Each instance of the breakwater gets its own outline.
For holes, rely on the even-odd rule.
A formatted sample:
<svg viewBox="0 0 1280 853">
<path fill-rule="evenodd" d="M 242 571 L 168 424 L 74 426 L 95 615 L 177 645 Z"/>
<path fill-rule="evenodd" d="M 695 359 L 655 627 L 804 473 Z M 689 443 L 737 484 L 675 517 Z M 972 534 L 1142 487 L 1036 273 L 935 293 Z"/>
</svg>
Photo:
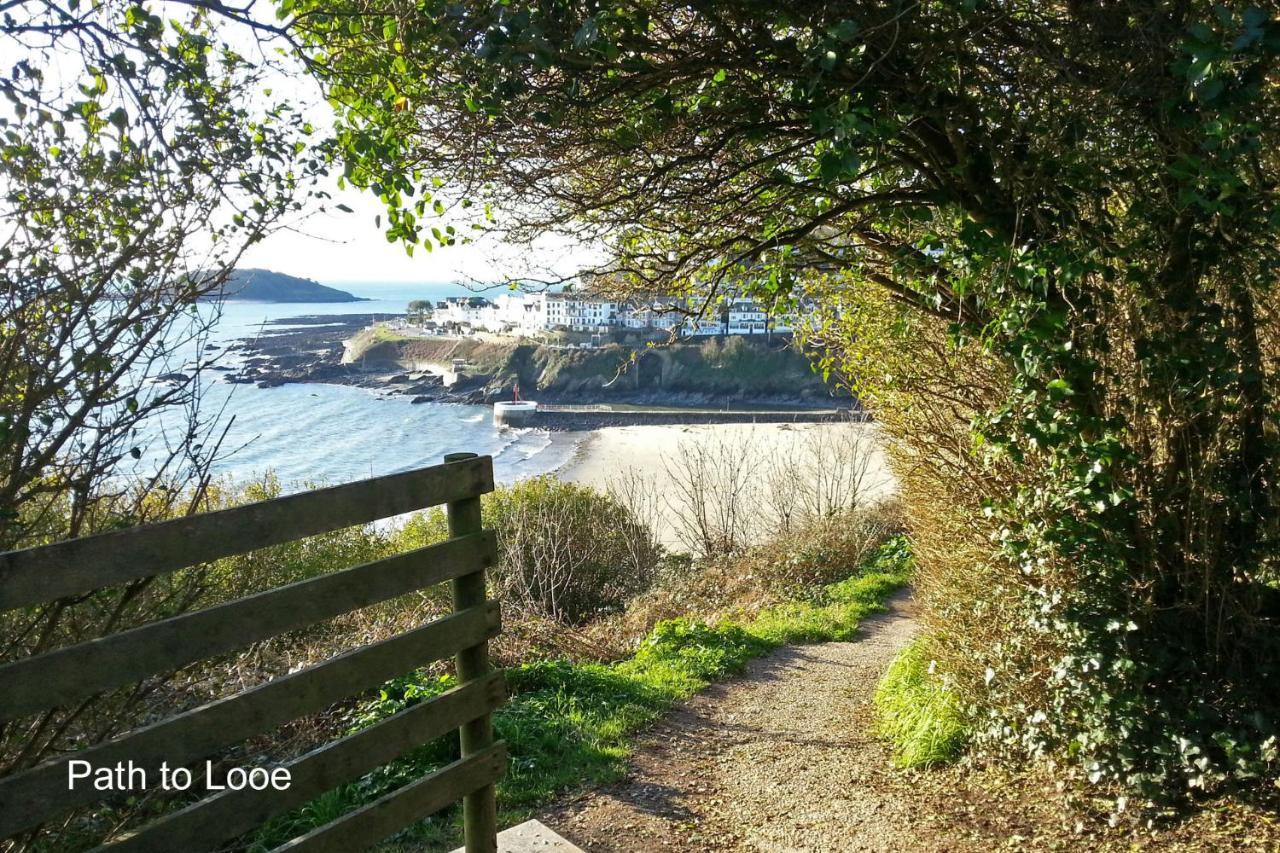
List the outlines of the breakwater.
<svg viewBox="0 0 1280 853">
<path fill-rule="evenodd" d="M 522 425 L 554 431 L 586 431 L 612 426 L 759 423 L 814 423 L 850 420 L 863 421 L 870 419 L 864 412 L 854 409 L 839 409 L 780 411 L 758 411 L 662 410 L 656 411 L 634 410 L 607 410 L 582 407 L 541 406 Z"/>
</svg>

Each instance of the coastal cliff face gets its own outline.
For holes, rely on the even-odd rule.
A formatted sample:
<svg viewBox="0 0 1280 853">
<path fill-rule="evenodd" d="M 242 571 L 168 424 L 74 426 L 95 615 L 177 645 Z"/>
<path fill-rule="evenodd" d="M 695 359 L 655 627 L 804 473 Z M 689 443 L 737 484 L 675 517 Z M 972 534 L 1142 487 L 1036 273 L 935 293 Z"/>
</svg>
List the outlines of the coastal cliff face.
<svg viewBox="0 0 1280 853">
<path fill-rule="evenodd" d="M 463 359 L 467 364 L 455 390 L 485 401 L 508 397 L 517 381 L 524 395 L 548 401 L 575 402 L 629 401 L 651 403 L 694 404 L 731 401 L 749 403 L 829 405 L 836 399 L 850 399 L 832 389 L 813 371 L 808 358 L 779 339 L 769 342 L 738 337 L 650 347 L 614 344 L 592 349 L 547 346 L 531 342 L 433 338 L 398 338 L 382 330 L 365 330 L 349 341 L 342 361 L 351 368 L 372 372 L 450 372 L 453 359 Z"/>
</svg>

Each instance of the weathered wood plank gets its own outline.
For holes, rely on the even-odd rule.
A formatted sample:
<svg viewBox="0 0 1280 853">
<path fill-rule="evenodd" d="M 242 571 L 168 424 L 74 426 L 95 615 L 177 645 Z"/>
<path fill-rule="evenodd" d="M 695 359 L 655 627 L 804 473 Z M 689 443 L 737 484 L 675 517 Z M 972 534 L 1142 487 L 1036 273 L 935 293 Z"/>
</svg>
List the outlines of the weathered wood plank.
<svg viewBox="0 0 1280 853">
<path fill-rule="evenodd" d="M 61 707 L 98 692 L 133 683 L 149 675 L 165 671 L 466 574 L 479 572 L 492 563 L 497 549 L 492 533 L 482 532 L 289 585 L 210 608 L 189 613 L 102 638 L 0 666 L 0 722 L 54 707 Z"/>
<path fill-rule="evenodd" d="M 486 456 L 317 490 L 227 509 L 30 549 L 0 553 L 0 611 L 37 604 L 63 596 L 96 589 L 326 532 L 493 491 L 492 460 Z"/>
<path fill-rule="evenodd" d="M 324 792 L 358 778 L 414 748 L 430 742 L 502 704 L 505 696 L 501 674 L 495 673 L 488 678 L 462 685 L 395 715 L 370 728 L 325 745 L 289 763 L 292 779 L 288 790 L 260 792 L 248 791 L 226 792 L 207 799 L 150 824 L 133 836 L 106 847 L 113 851 L 200 851 L 217 849 L 223 842 L 248 832 L 272 815 L 300 806 Z"/>
<path fill-rule="evenodd" d="M 492 784 L 502 776 L 506 762 L 505 744 L 498 742 L 485 750 L 461 759 L 434 773 L 388 794 L 368 805 L 275 849 L 292 853 L 346 853 L 365 849 L 415 821 L 441 810 L 457 800 L 460 795 Z"/>
<path fill-rule="evenodd" d="M 496 853 L 497 817 L 495 788 L 490 784 L 466 794 L 463 803 L 464 836 L 467 853 Z M 480 499 L 476 497 L 451 502 L 447 506 L 447 520 L 451 536 L 467 535 L 482 530 L 482 508 Z M 481 605 L 486 601 L 487 589 L 484 570 L 458 577 L 452 584 L 455 611 Z M 461 754 L 464 758 L 484 750 L 494 742 L 491 718 L 483 714 L 464 725 L 460 731 Z M 462 683 L 485 676 L 489 672 L 488 645 L 481 643 L 457 653 L 455 662 L 458 679 Z M 445 462 L 460 461 L 475 454 L 453 454 L 445 457 Z"/>
<path fill-rule="evenodd" d="M 96 766 L 109 766 L 131 760 L 153 778 L 163 760 L 176 767 L 209 755 L 220 748 L 270 730 L 286 722 L 325 709 L 334 702 L 427 663 L 445 658 L 496 634 L 501 623 L 498 605 L 492 602 L 483 607 L 457 613 L 395 637 L 339 655 L 324 662 L 235 695 L 208 704 L 112 740 L 0 779 L 0 838 L 11 836 L 72 808 L 104 799 L 106 795 L 83 786 L 69 791 L 67 765 L 72 760 L 85 760 Z"/>
</svg>

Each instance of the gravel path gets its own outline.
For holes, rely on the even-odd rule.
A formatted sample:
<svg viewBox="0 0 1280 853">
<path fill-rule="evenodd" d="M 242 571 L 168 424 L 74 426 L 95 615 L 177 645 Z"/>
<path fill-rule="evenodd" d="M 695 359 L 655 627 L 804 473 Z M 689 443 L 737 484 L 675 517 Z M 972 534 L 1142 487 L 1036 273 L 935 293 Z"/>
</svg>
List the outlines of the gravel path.
<svg viewBox="0 0 1280 853">
<path fill-rule="evenodd" d="M 743 677 L 707 689 L 677 710 L 636 744 L 627 780 L 586 793 L 541 817 L 546 824 L 587 851 L 714 850 L 821 851 L 920 850 L 911 830 L 912 812 L 906 800 L 891 793 L 895 786 L 884 745 L 870 736 L 873 690 L 895 652 L 907 643 L 916 629 L 905 595 L 897 597 L 888 613 L 865 620 L 858 641 L 785 648 L 749 664 Z"/>
<path fill-rule="evenodd" d="M 888 851 L 892 853 L 968 853 L 1080 851 L 1184 853 L 1280 851 L 1280 793 L 1237 800 L 1228 799 L 1174 821 L 1151 826 L 1136 816 L 1113 828 L 1095 799 L 1075 795 L 1049 772 L 954 767 L 922 772 L 893 769 L 885 743 L 871 737 L 873 691 L 890 660 L 917 630 L 905 594 L 892 601 L 889 613 L 865 620 L 858 641 L 786 648 L 750 664 L 742 678 L 707 689 L 674 712 L 636 744 L 626 780 L 582 794 L 541 816 L 544 823 L 589 853 L 671 851 L 834 851 Z"/>
</svg>

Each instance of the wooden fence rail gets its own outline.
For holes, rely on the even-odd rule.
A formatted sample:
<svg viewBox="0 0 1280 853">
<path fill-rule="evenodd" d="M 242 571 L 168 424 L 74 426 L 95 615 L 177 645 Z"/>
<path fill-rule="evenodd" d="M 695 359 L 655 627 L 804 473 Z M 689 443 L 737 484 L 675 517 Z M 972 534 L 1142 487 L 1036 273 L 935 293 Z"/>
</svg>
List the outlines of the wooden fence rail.
<svg viewBox="0 0 1280 853">
<path fill-rule="evenodd" d="M 493 741 L 491 713 L 506 697 L 501 675 L 489 669 L 487 642 L 501 629 L 497 603 L 486 599 L 485 571 L 496 559 L 495 537 L 481 526 L 480 495 L 493 490 L 492 459 L 464 453 L 447 456 L 441 465 L 86 538 L 0 554 L 0 611 L 33 606 L 440 504 L 447 505 L 450 538 L 443 542 L 0 665 L 0 724 L 78 705 L 97 695 L 380 602 L 447 581 L 453 582 L 453 614 L 137 729 L 0 778 L 0 840 L 28 832 L 74 809 L 111 797 L 90 784 L 68 785 L 73 761 L 97 768 L 129 764 L 157 781 L 160 767 L 188 766 L 429 663 L 454 656 L 459 684 L 450 690 L 285 763 L 291 780 L 285 790 L 223 790 L 110 840 L 106 849 L 138 851 L 212 851 L 251 832 L 266 820 L 379 768 L 410 750 L 457 730 L 461 757 L 453 763 L 288 842 L 278 850 L 358 851 L 461 799 L 467 853 L 497 850 L 494 785 L 506 767 L 504 746 Z"/>
</svg>

